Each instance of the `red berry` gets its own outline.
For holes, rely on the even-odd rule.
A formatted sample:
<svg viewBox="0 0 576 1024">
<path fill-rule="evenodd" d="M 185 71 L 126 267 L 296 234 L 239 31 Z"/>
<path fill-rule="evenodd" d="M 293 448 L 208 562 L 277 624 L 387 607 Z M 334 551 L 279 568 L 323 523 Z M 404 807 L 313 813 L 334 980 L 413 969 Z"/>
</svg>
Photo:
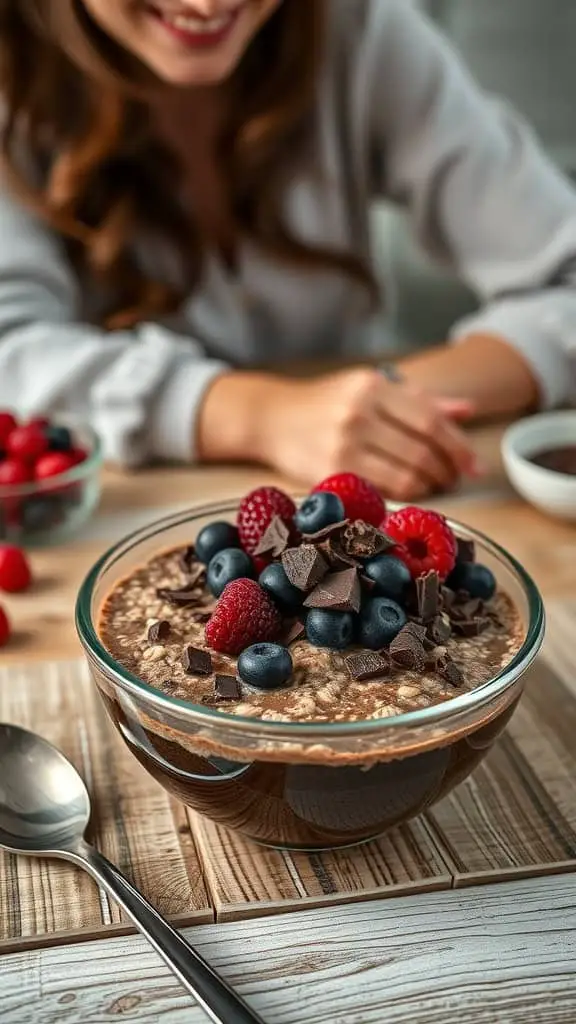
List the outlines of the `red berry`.
<svg viewBox="0 0 576 1024">
<path fill-rule="evenodd" d="M 37 416 L 27 421 L 26 426 L 29 427 L 35 427 L 44 430 L 50 426 L 50 420 L 46 417 Z"/>
<path fill-rule="evenodd" d="M 74 447 L 66 454 L 74 460 L 74 465 L 78 465 L 85 461 L 88 457 L 88 452 L 84 449 L 78 447 Z"/>
<path fill-rule="evenodd" d="M 386 507 L 383 498 L 374 486 L 367 480 L 351 472 L 336 474 L 324 480 L 314 488 L 314 492 L 331 492 L 339 496 L 344 505 L 346 516 L 352 520 L 362 520 L 376 527 L 379 526 L 386 514 Z"/>
<path fill-rule="evenodd" d="M 0 447 L 4 448 L 8 439 L 8 438 L 17 425 L 17 422 L 13 414 L 7 411 L 0 411 Z"/>
<path fill-rule="evenodd" d="M 5 486 L 14 486 L 29 483 L 32 478 L 31 468 L 24 462 L 16 459 L 6 459 L 0 463 L 0 487 Z"/>
<path fill-rule="evenodd" d="M 237 516 L 237 524 L 242 546 L 248 554 L 253 555 L 261 539 L 274 516 L 278 516 L 292 529 L 292 520 L 297 508 L 289 496 L 275 487 L 265 486 L 252 491 L 241 501 Z"/>
<path fill-rule="evenodd" d="M 249 579 L 239 579 L 227 584 L 205 629 L 206 641 L 211 648 L 219 652 L 234 655 L 240 654 L 244 649 L 257 642 L 266 642 L 274 639 L 280 629 L 281 618 L 276 606 L 257 582 Z"/>
<path fill-rule="evenodd" d="M 0 605 L 0 647 L 5 646 L 10 638 L 11 630 L 10 622 L 6 613 Z"/>
<path fill-rule="evenodd" d="M 34 470 L 34 475 L 37 480 L 42 480 L 63 474 L 75 466 L 77 463 L 75 458 L 71 452 L 49 452 L 41 456 L 36 463 Z"/>
<path fill-rule="evenodd" d="M 433 570 L 437 571 L 443 581 L 455 566 L 457 547 L 456 539 L 444 516 L 436 512 L 413 506 L 407 506 L 389 515 L 383 527 L 388 535 L 399 542 L 399 548 L 395 553 L 406 564 L 414 578 Z"/>
<path fill-rule="evenodd" d="M 10 456 L 28 462 L 34 463 L 48 448 L 48 441 L 43 430 L 39 427 L 34 425 L 28 425 L 26 426 L 16 427 L 10 434 L 7 441 L 7 451 Z"/>
<path fill-rule="evenodd" d="M 15 593 L 27 589 L 31 582 L 32 576 L 28 561 L 24 553 L 17 547 L 6 545 L 0 545 L 0 590 L 11 593 Z"/>
</svg>

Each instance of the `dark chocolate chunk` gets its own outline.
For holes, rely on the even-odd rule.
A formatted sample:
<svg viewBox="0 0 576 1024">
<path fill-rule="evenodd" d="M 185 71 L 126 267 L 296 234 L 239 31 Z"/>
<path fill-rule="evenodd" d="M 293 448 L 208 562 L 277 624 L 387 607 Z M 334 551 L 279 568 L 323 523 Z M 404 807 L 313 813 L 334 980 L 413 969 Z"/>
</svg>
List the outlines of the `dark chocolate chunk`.
<svg viewBox="0 0 576 1024">
<path fill-rule="evenodd" d="M 308 596 L 304 602 L 304 607 L 315 608 L 328 608 L 335 611 L 350 612 L 358 612 L 360 608 L 361 594 L 360 582 L 357 570 L 353 568 L 349 568 L 342 571 L 330 573 L 320 582 Z"/>
<path fill-rule="evenodd" d="M 302 638 L 305 634 L 305 625 L 299 620 L 285 623 L 281 634 L 278 640 L 279 643 L 288 648 L 293 643 Z"/>
<path fill-rule="evenodd" d="M 407 633 L 411 633 L 417 639 L 422 642 L 426 639 L 426 627 L 418 622 L 413 621 L 409 621 L 404 627 L 404 631 Z"/>
<path fill-rule="evenodd" d="M 349 523 L 348 518 L 339 522 L 333 523 L 326 526 L 320 530 L 312 534 L 303 534 L 304 541 L 312 543 L 317 543 L 331 537 L 342 533 Z"/>
<path fill-rule="evenodd" d="M 450 638 L 452 631 L 449 620 L 445 616 L 438 614 L 428 626 L 427 635 L 432 642 L 436 645 L 443 645 Z"/>
<path fill-rule="evenodd" d="M 236 701 L 240 699 L 242 695 L 241 686 L 239 681 L 235 676 L 227 674 L 220 674 L 215 676 L 215 694 L 220 700 L 227 701 Z"/>
<path fill-rule="evenodd" d="M 434 669 L 439 676 L 451 685 L 456 687 L 462 685 L 464 678 L 459 666 L 453 660 L 445 648 L 438 648 L 435 654 L 433 665 Z"/>
<path fill-rule="evenodd" d="M 207 651 L 189 645 L 183 650 L 181 662 L 185 672 L 190 675 L 206 676 L 211 674 L 213 669 L 213 664 L 211 654 Z"/>
<path fill-rule="evenodd" d="M 195 623 L 202 624 L 207 623 L 213 615 L 213 610 L 202 608 L 201 609 L 195 610 L 191 613 L 191 621 Z"/>
<path fill-rule="evenodd" d="M 426 665 L 426 653 L 422 641 L 414 634 L 410 628 L 411 624 L 406 624 L 390 645 L 389 650 L 390 656 L 394 664 L 402 666 L 404 668 L 423 673 Z"/>
<path fill-rule="evenodd" d="M 362 520 L 355 520 L 348 525 L 343 532 L 341 540 L 341 546 L 345 553 L 354 557 L 365 558 L 370 558 L 389 550 L 396 546 L 396 542 L 381 531 Z"/>
<path fill-rule="evenodd" d="M 191 586 L 187 585 L 183 587 L 175 589 L 159 588 L 156 593 L 158 598 L 172 605 L 183 607 L 196 604 L 202 595 L 202 590 L 196 585 Z"/>
<path fill-rule="evenodd" d="M 179 555 L 178 562 L 179 568 L 188 575 L 197 562 L 195 553 L 195 549 L 193 545 L 189 545 L 182 550 Z"/>
<path fill-rule="evenodd" d="M 306 592 L 311 591 L 324 577 L 328 571 L 328 565 L 322 554 L 315 546 L 308 544 L 303 544 L 298 547 L 290 548 L 282 554 L 282 564 L 290 582 L 300 590 Z"/>
<path fill-rule="evenodd" d="M 440 608 L 440 582 L 438 573 L 435 571 L 430 571 L 424 575 L 417 578 L 416 583 L 418 607 L 419 618 L 426 624 L 432 621 L 438 613 Z"/>
<path fill-rule="evenodd" d="M 364 589 L 369 592 L 373 591 L 376 585 L 375 581 L 363 573 L 360 573 L 360 577 L 361 583 Z"/>
<path fill-rule="evenodd" d="M 367 650 L 353 653 L 345 659 L 345 666 L 351 678 L 356 681 L 364 681 L 386 676 L 390 673 L 390 663 L 389 659 L 385 654 Z"/>
<path fill-rule="evenodd" d="M 355 558 L 343 551 L 337 539 L 329 538 L 327 540 L 318 542 L 317 546 L 320 551 L 327 560 L 332 570 L 337 571 L 343 570 L 347 568 L 359 568 L 361 564 L 360 560 Z"/>
<path fill-rule="evenodd" d="M 457 563 L 471 563 L 475 562 L 475 545 L 474 540 L 462 538 L 457 538 Z"/>
<path fill-rule="evenodd" d="M 489 628 L 490 621 L 487 617 L 481 616 L 476 616 L 472 618 L 467 618 L 460 620 L 454 620 L 452 624 L 454 632 L 465 638 L 471 638 L 479 635 Z"/>
<path fill-rule="evenodd" d="M 151 624 L 148 630 L 147 637 L 148 641 L 153 644 L 164 642 L 169 636 L 171 627 L 169 622 L 165 620 L 161 620 Z"/>
<path fill-rule="evenodd" d="M 456 597 L 455 592 L 446 586 L 442 586 L 440 590 L 441 603 L 443 610 L 447 611 L 452 608 L 455 602 Z"/>
<path fill-rule="evenodd" d="M 290 532 L 288 527 L 280 516 L 274 515 L 254 552 L 254 555 L 263 555 L 270 554 L 274 557 L 279 557 L 288 547 L 290 540 Z"/>
</svg>

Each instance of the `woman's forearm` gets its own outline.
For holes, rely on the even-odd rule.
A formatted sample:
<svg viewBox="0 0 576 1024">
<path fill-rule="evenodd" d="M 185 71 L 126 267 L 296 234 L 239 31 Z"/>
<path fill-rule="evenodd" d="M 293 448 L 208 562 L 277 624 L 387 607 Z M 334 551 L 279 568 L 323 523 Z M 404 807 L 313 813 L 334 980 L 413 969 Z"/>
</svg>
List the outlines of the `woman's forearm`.
<svg viewBox="0 0 576 1024">
<path fill-rule="evenodd" d="M 403 375 L 407 381 L 439 395 L 470 400 L 476 418 L 504 417 L 522 414 L 537 409 L 539 402 L 539 386 L 528 363 L 516 349 L 495 335 L 471 335 L 455 345 L 444 346 L 406 358 L 400 364 Z"/>
</svg>

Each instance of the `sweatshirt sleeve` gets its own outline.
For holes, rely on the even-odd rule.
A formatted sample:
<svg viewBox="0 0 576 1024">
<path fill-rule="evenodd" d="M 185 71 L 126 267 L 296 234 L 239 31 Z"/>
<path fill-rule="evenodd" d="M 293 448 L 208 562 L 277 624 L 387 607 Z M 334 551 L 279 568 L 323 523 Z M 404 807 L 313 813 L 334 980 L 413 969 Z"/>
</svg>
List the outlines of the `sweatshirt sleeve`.
<svg viewBox="0 0 576 1024">
<path fill-rule="evenodd" d="M 529 128 L 504 104 L 481 91 L 445 39 L 410 0 L 370 0 L 364 56 L 368 65 L 370 141 L 373 190 L 406 206 L 420 240 L 430 254 L 452 266 L 480 297 L 480 311 L 454 325 L 451 338 L 455 342 L 472 333 L 498 334 L 523 354 L 539 381 L 543 406 L 562 404 L 576 398 L 576 192 L 544 154 Z"/>
<path fill-rule="evenodd" d="M 101 437 L 107 459 L 132 467 L 154 458 L 184 461 L 194 460 L 195 421 L 201 399 L 209 383 L 224 370 L 224 364 L 208 358 L 197 341 L 154 323 L 143 323 L 133 330 L 106 332 L 82 321 L 82 300 L 78 282 L 66 258 L 60 240 L 4 191 L 0 191 L 0 406 L 15 409 L 22 415 L 73 413 L 88 421 Z"/>
</svg>

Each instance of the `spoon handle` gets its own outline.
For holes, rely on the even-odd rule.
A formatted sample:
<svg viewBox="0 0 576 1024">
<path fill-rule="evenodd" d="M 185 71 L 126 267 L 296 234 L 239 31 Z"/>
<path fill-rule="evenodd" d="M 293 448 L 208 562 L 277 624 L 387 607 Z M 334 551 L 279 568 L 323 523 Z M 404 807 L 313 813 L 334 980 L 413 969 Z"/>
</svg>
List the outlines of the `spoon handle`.
<svg viewBox="0 0 576 1024">
<path fill-rule="evenodd" d="M 96 849 L 86 843 L 77 851 L 83 865 L 100 885 L 113 897 L 157 951 L 168 966 L 215 1024 L 264 1024 L 261 1018 L 246 1005 L 200 955 L 155 909 L 121 872 Z"/>
</svg>

